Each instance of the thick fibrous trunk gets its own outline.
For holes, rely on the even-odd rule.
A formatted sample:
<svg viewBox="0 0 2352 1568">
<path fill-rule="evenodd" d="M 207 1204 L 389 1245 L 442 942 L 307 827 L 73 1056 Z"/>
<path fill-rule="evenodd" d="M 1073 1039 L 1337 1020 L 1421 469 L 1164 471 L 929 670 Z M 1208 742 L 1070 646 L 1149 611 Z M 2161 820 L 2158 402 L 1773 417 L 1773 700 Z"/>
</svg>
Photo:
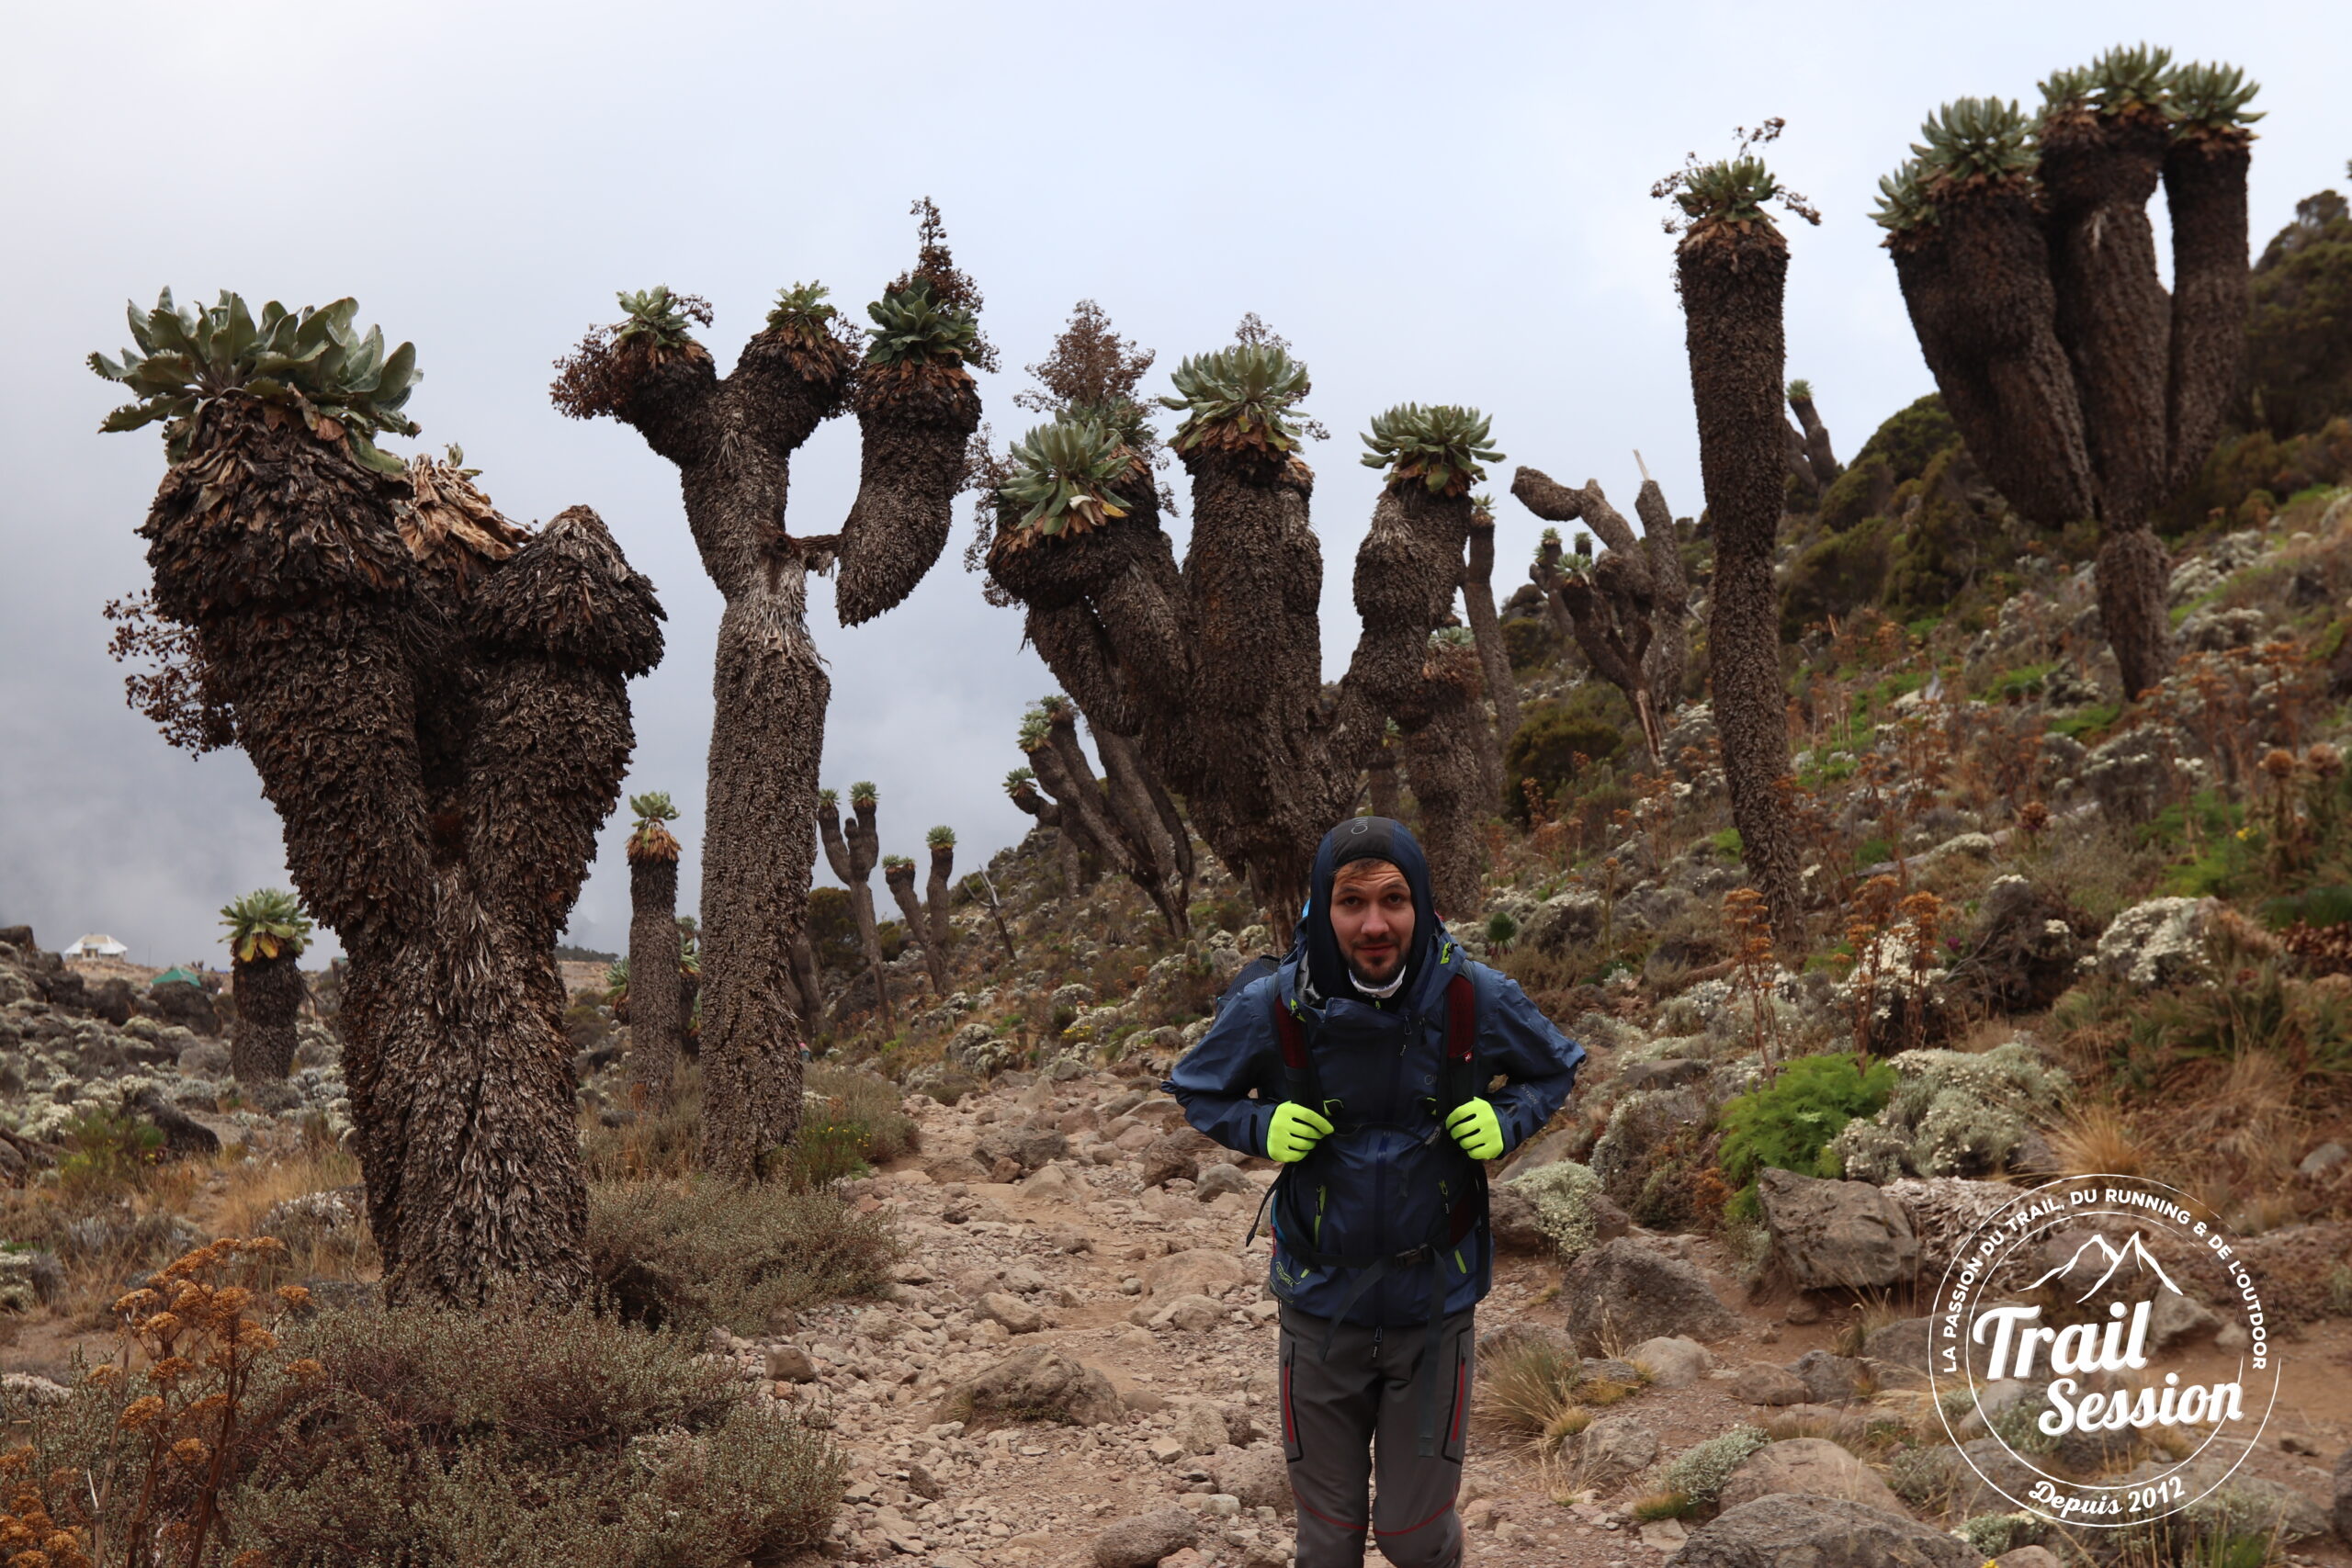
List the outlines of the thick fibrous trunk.
<svg viewBox="0 0 2352 1568">
<path fill-rule="evenodd" d="M 231 1064 L 233 1076 L 241 1084 L 279 1080 L 288 1077 L 298 1043 L 297 1021 L 307 992 L 294 953 L 283 952 L 274 958 L 232 959 L 232 989 L 236 1016 L 231 1037 Z"/>
<path fill-rule="evenodd" d="M 1135 861 L 1135 875 L 1170 926 L 1171 933 L 1181 939 L 1189 935 L 1189 890 L 1193 867 L 1187 834 L 1164 789 L 1159 788 L 1134 742 L 1102 726 L 1090 726 L 1104 769 L 1105 796 L 1114 828 Z"/>
<path fill-rule="evenodd" d="M 1181 796 L 1199 833 L 1248 883 L 1281 944 L 1306 897 L 1313 851 L 1331 824 L 1349 814 L 1395 703 L 1418 683 L 1426 637 L 1445 618 L 1462 570 L 1471 508 L 1467 498 L 1385 494 L 1357 562 L 1356 602 L 1365 629 L 1335 701 L 1326 701 L 1319 662 L 1320 551 L 1307 514 L 1313 475 L 1296 459 L 1201 442 L 1182 454 L 1193 481 L 1193 527 L 1185 563 L 1178 569 L 1148 481 L 1120 491 L 1133 503 L 1126 516 L 1069 540 L 1018 541 L 1017 516 L 1001 513 L 989 568 L 997 583 L 1029 606 L 1029 637 L 1092 724 L 1135 743 L 1149 788 Z M 1159 813 L 1181 847 L 1171 804 Z"/>
<path fill-rule="evenodd" d="M 791 975 L 801 1001 L 799 1019 L 804 1030 L 814 1030 L 822 1016 L 824 998 L 820 972 L 805 928 L 793 937 L 789 956 Z"/>
<path fill-rule="evenodd" d="M 1791 395 L 1788 401 L 1802 427 L 1801 446 L 1810 479 L 1817 490 L 1825 491 L 1839 476 L 1842 468 L 1836 459 L 1829 434 L 1820 418 L 1814 400 L 1808 395 Z"/>
<path fill-rule="evenodd" d="M 289 866 L 307 906 L 339 934 L 349 958 L 343 1010 L 355 1134 L 390 1299 L 478 1303 L 507 1280 L 557 1302 L 586 1298 L 585 1200 L 554 942 L 579 889 L 632 746 L 625 681 L 659 659 L 658 607 L 592 512 L 568 510 L 504 559 L 422 544 L 413 558 L 397 527 L 409 484 L 362 469 L 341 450 L 240 399 L 221 399 L 198 416 L 190 458 L 167 474 L 145 528 L 159 607 L 195 629 L 234 704 L 238 737 L 283 819 Z"/>
<path fill-rule="evenodd" d="M 1690 592 L 1673 518 L 1661 489 L 1644 466 L 1644 481 L 1635 500 L 1636 514 L 1643 523 L 1645 553 L 1650 568 L 1653 593 L 1653 637 L 1645 663 L 1653 706 L 1662 725 L 1672 716 L 1683 700 L 1689 649 L 1688 624 Z"/>
<path fill-rule="evenodd" d="M 630 852 L 629 861 L 632 911 L 628 947 L 629 976 L 630 1078 L 654 1101 L 666 1100 L 676 1077 L 684 1048 L 681 966 L 683 941 L 676 919 L 678 864 L 674 845 L 667 852 Z"/>
<path fill-rule="evenodd" d="M 915 889 L 915 868 L 910 861 L 885 865 L 885 881 L 901 913 L 910 939 L 918 944 L 923 959 L 926 974 L 934 994 L 944 999 L 951 990 L 943 945 L 938 940 Z"/>
<path fill-rule="evenodd" d="M 820 801 L 817 819 L 829 867 L 843 882 L 851 901 L 863 952 L 876 984 L 878 1013 L 886 1023 L 891 1019 L 887 981 L 870 877 L 879 856 L 876 799 L 853 800 L 854 818 L 845 829 L 835 806 L 831 800 Z"/>
<path fill-rule="evenodd" d="M 1780 431 L 1784 361 L 1781 307 L 1788 259 L 1785 241 L 1768 221 L 1702 221 L 1687 232 L 1678 248 L 1678 272 L 1686 319 L 1686 339 L 1701 444 L 1703 489 L 1717 543 L 1709 634 L 1711 672 L 1727 783 L 1747 870 L 1767 901 L 1778 942 L 1792 951 L 1802 942 L 1801 868 L 1795 832 L 1781 792 L 1790 770 L 1785 695 L 1781 676 L 1778 614 L 1772 566 L 1784 468 Z"/>
<path fill-rule="evenodd" d="M 967 443 L 980 418 L 980 401 L 967 376 L 959 371 L 944 378 L 928 368 L 867 370 L 859 377 L 854 394 L 863 440 L 860 487 L 842 533 L 836 612 L 842 626 L 860 625 L 903 601 L 936 559 L 951 531 L 954 499 L 963 485 Z"/>
<path fill-rule="evenodd" d="M 2165 550 L 2147 527 L 2152 515 L 2197 472 L 2209 453 L 2235 371 L 2246 307 L 2245 132 L 2167 124 L 2154 109 L 2131 106 L 2111 113 L 2068 107 L 2051 112 L 2040 129 L 2041 212 L 2026 180 L 1939 186 L 1934 219 L 1891 236 L 1889 245 L 1924 353 L 1973 456 L 2021 513 L 2048 527 L 2095 515 L 2102 528 L 2098 599 L 2128 698 L 2160 683 L 2172 664 Z M 2148 202 L 2162 179 L 2172 220 L 2176 291 L 2168 298 L 2159 276 Z"/>
<path fill-rule="evenodd" d="M 2177 138 L 2165 155 L 2163 173 L 2172 239 L 2173 283 L 2167 400 L 2169 459 L 2166 493 L 2177 493 L 2199 470 L 2220 430 L 2223 411 L 2234 386 L 2249 306 L 2247 179 L 2251 152 L 2245 133 L 2188 131 Z"/>
<path fill-rule="evenodd" d="M 703 1010 L 699 1050 L 706 1087 L 703 1156 L 707 1168 L 734 1180 L 761 1175 L 763 1155 L 796 1138 L 803 1100 L 794 945 L 803 931 L 815 852 L 813 823 L 829 683 L 806 627 L 806 574 L 841 561 L 837 610 L 847 624 L 887 610 L 922 578 L 944 541 L 953 497 L 962 483 L 962 438 L 978 424 L 978 402 L 965 371 L 942 369 L 856 376 L 854 352 L 820 331 L 775 324 L 751 339 L 732 372 L 721 379 L 699 344 L 657 352 L 626 345 L 612 359 L 625 384 L 615 412 L 679 468 L 687 516 L 705 569 L 725 600 L 717 649 L 702 878 Z M 854 384 L 865 438 L 859 495 L 839 536 L 794 539 L 785 528 L 790 457 L 823 421 L 840 412 Z"/>
<path fill-rule="evenodd" d="M 1393 742 L 1380 748 L 1367 767 L 1367 796 L 1371 815 L 1396 819 L 1399 809 L 1399 787 L 1397 773 L 1397 746 Z"/>
<path fill-rule="evenodd" d="M 1486 727 L 1476 704 L 1482 678 L 1474 649 L 1431 648 L 1419 699 L 1407 703 L 1401 750 L 1420 818 L 1420 837 L 1429 859 L 1433 897 L 1441 918 L 1457 924 L 1473 920 L 1482 908 L 1484 850 L 1477 825 L 1492 807 L 1493 793 L 1479 761 L 1478 731 Z"/>
<path fill-rule="evenodd" d="M 925 895 L 928 941 L 941 955 L 943 965 L 950 950 L 952 931 L 950 910 L 953 885 L 954 845 L 950 842 L 931 844 Z"/>
<path fill-rule="evenodd" d="M 1085 871 L 1084 853 L 1093 847 L 1074 810 L 1066 810 L 1059 803 L 1045 796 L 1034 784 L 1023 783 L 1012 792 L 1012 804 L 1053 832 L 1056 850 L 1063 863 L 1066 897 L 1075 898 L 1092 885 Z"/>
<path fill-rule="evenodd" d="M 1502 750 L 1520 726 L 1520 710 L 1516 682 L 1502 637 L 1492 583 L 1495 551 L 1495 525 L 1493 518 L 1478 512 L 1473 515 L 1462 590 L 1466 620 L 1476 640 L 1486 694 L 1493 707 L 1494 722 L 1479 739 L 1488 754 L 1487 767 L 1498 784 L 1502 775 Z"/>
</svg>

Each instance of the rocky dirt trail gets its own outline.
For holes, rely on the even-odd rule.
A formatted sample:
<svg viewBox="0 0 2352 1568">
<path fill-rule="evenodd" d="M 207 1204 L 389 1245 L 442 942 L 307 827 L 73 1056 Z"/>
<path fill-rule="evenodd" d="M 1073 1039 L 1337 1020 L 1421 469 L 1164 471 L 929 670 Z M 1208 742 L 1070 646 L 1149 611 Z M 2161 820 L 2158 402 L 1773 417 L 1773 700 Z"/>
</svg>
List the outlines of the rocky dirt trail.
<svg viewBox="0 0 2352 1568">
<path fill-rule="evenodd" d="M 853 1476 L 832 1547 L 840 1558 L 956 1568 L 1278 1567 L 1290 1562 L 1292 1529 L 1274 1401 L 1274 1303 L 1262 1298 L 1265 1239 L 1241 1246 L 1272 1168 L 1219 1163 L 1148 1081 L 1064 1066 L 1062 1081 L 1009 1073 L 954 1108 L 915 1098 L 922 1150 L 849 1189 L 861 1209 L 888 1213 L 908 1247 L 895 1302 L 817 1308 L 768 1341 L 717 1340 L 767 1395 L 820 1414 L 853 1456 Z M 1639 1387 L 1550 1460 L 1484 1413 L 1475 1417 L 1463 1495 L 1472 1562 L 1483 1568 L 1623 1568 L 1668 1561 L 1696 1526 L 1634 1520 L 1633 1499 L 1657 1490 L 1664 1465 L 1693 1445 L 1751 1423 L 1853 1438 L 1904 1393 L 1856 1399 L 1857 1384 L 1918 1382 L 1890 1364 L 1834 1356 L 1841 1324 L 1805 1301 L 1749 1303 L 1709 1240 L 1634 1230 L 1614 1285 L 1661 1337 L 1619 1351 L 1640 1362 Z M 1559 1336 L 1582 1314 L 1552 1258 L 1505 1255 L 1480 1319 L 1482 1357 L 1517 1337 Z M 1734 1481 L 1742 1496 L 1831 1493 L 1905 1511 L 1876 1473 L 1829 1443 L 1784 1443 Z M 2294 1489 L 2316 1517 L 2332 1488 L 2322 1460 L 2344 1447 L 2347 1424 L 2324 1397 L 2318 1407 L 2287 1412 L 2248 1469 Z M 2340 1333 L 2296 1348 L 2313 1372 L 2306 1395 L 2352 1371 L 2352 1344 Z M 2340 1565 L 2352 1557 L 2321 1538 L 2298 1543 L 2290 1561 Z M 1883 1561 L 1943 1562 L 1959 1544 L 1947 1536 L 1916 1559 L 1883 1543 Z"/>
</svg>

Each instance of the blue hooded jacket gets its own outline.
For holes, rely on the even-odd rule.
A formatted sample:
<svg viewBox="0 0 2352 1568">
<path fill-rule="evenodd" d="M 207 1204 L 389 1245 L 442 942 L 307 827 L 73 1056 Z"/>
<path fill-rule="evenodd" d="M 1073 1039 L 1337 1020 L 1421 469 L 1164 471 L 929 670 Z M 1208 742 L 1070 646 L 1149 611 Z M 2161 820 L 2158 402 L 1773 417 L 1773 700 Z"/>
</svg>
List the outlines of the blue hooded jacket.
<svg viewBox="0 0 2352 1568">
<path fill-rule="evenodd" d="M 1442 1126 L 1448 982 L 1460 974 L 1475 984 L 1477 1048 L 1487 1072 L 1504 1076 L 1505 1087 L 1488 1090 L 1509 1152 L 1541 1127 L 1565 1101 L 1585 1053 L 1544 1018 L 1510 977 L 1465 957 L 1444 931 L 1434 910 L 1425 857 L 1408 829 L 1383 818 L 1353 818 L 1331 830 L 1318 849 L 1296 946 L 1278 969 L 1224 998 L 1213 1027 L 1178 1066 L 1167 1084 L 1194 1127 L 1228 1147 L 1264 1157 L 1269 1123 L 1284 1095 L 1281 1042 L 1273 1009 L 1285 1008 L 1300 1021 L 1320 1092 L 1338 1130 L 1288 1171 L 1276 1204 L 1270 1287 L 1276 1296 L 1311 1316 L 1339 1316 L 1360 1269 L 1314 1267 L 1308 1257 L 1388 1257 L 1445 1239 L 1454 1205 L 1476 1194 L 1477 1168 Z M 1416 921 L 1403 985 L 1388 998 L 1364 997 L 1352 983 L 1327 914 L 1338 866 L 1365 857 L 1396 864 L 1412 890 Z M 1492 1239 L 1482 1213 L 1474 1230 L 1421 1265 L 1387 1270 L 1345 1308 L 1344 1321 L 1363 1325 L 1419 1325 L 1430 1318 L 1432 1287 L 1442 1290 L 1444 1313 L 1470 1308 L 1491 1288 Z"/>
</svg>

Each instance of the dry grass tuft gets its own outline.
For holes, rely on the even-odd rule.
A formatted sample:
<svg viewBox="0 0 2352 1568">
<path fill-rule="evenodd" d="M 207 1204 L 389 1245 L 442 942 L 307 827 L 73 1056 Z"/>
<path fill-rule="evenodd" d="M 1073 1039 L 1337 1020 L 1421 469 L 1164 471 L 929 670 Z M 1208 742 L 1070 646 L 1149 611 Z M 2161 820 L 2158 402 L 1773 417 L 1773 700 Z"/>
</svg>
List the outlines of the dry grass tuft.
<svg viewBox="0 0 2352 1568">
<path fill-rule="evenodd" d="M 1577 1397 L 1586 1383 L 1578 1359 L 1556 1345 L 1543 1340 L 1519 1343 L 1487 1359 L 1480 1371 L 1477 1397 L 1480 1414 L 1527 1438 L 1544 1451 L 1554 1451 L 1567 1438 L 1580 1432 L 1592 1417 Z"/>
<path fill-rule="evenodd" d="M 2120 1176 L 2145 1176 L 2150 1163 L 2150 1148 L 2140 1131 L 2124 1112 L 2109 1104 L 2078 1102 L 2067 1109 L 2064 1120 L 2051 1131 L 2047 1139 L 2062 1172 L 2070 1176 L 2106 1174 Z"/>
</svg>

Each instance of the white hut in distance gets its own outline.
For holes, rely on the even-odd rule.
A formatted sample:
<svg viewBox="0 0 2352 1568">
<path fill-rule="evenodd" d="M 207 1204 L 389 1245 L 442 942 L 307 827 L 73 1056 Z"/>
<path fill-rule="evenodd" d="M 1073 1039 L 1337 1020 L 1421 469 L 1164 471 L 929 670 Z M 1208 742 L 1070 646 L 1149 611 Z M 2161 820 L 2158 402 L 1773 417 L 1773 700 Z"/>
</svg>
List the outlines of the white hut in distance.
<svg viewBox="0 0 2352 1568">
<path fill-rule="evenodd" d="M 85 933 L 62 952 L 65 959 L 85 958 L 124 958 L 130 951 L 128 946 L 106 933 Z"/>
</svg>

